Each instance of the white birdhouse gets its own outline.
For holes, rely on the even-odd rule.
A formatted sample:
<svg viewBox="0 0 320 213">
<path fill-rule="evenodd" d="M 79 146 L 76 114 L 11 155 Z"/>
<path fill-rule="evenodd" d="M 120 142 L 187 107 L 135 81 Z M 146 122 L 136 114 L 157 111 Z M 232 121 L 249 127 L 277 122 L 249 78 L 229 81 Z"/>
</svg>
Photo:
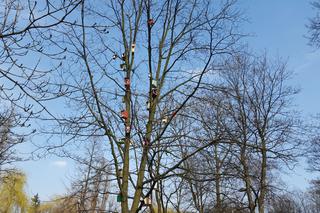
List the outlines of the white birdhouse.
<svg viewBox="0 0 320 213">
<path fill-rule="evenodd" d="M 145 199 L 144 197 L 144 205 L 151 205 L 152 203 L 152 201 L 150 197 L 146 197 Z"/>
</svg>

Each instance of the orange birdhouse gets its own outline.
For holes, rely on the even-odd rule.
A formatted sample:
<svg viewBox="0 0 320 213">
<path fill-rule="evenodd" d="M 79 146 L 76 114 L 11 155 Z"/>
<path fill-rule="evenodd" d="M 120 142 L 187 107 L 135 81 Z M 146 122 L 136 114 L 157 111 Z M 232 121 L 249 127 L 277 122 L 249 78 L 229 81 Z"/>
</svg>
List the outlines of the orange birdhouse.
<svg viewBox="0 0 320 213">
<path fill-rule="evenodd" d="M 122 110 L 121 113 L 121 118 L 124 119 L 128 119 L 129 115 L 128 111 L 124 110 Z"/>
<path fill-rule="evenodd" d="M 148 23 L 149 26 L 153 26 L 155 22 L 154 21 L 153 19 L 148 19 L 147 23 Z"/>
</svg>

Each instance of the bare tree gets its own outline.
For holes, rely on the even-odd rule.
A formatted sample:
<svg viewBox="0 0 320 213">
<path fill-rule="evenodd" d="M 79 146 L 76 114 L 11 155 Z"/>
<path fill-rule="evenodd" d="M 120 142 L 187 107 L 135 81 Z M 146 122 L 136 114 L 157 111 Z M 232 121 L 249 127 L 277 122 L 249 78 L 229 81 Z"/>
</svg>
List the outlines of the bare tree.
<svg viewBox="0 0 320 213">
<path fill-rule="evenodd" d="M 59 62 L 52 62 L 57 64 L 51 68 L 48 68 L 48 60 L 53 58 L 58 59 L 63 58 L 59 55 L 65 51 L 48 47 L 46 41 L 51 36 L 48 30 L 53 29 L 62 23 L 69 21 L 68 17 L 78 6 L 81 1 L 71 0 L 66 1 L 46 0 L 35 1 L 7 0 L 0 0 L 0 49 L 0 78 L 2 82 L 0 86 L 0 99 L 13 104 L 17 111 L 21 111 L 22 115 L 26 118 L 35 117 L 42 111 L 48 111 L 41 101 L 50 97 L 39 93 L 48 90 L 49 78 L 48 74 L 57 68 Z"/>
<path fill-rule="evenodd" d="M 16 112 L 13 107 L 9 107 L 5 105 L 2 105 L 3 108 L 0 113 L 0 183 L 1 181 L 1 177 L 6 173 L 12 171 L 14 172 L 15 170 L 13 166 L 13 163 L 24 160 L 26 156 L 21 156 L 17 151 L 18 146 L 24 142 L 27 137 L 33 132 L 27 129 L 27 127 L 21 127 L 21 125 L 25 120 L 18 114 Z"/>
<path fill-rule="evenodd" d="M 320 45 L 320 18 L 319 13 L 320 5 L 320 1 L 316 0 L 318 1 L 313 1 L 311 4 L 314 9 L 316 10 L 316 14 L 315 17 L 311 18 L 310 17 L 309 24 L 307 25 L 308 31 L 309 29 L 309 34 L 308 39 L 309 37 L 310 44 L 316 47 L 319 47 Z"/>
<path fill-rule="evenodd" d="M 291 99 L 298 91 L 292 87 L 287 85 L 286 82 L 290 75 L 286 70 L 285 66 L 282 62 L 274 63 L 269 63 L 265 56 L 258 58 L 252 59 L 248 56 L 235 57 L 232 63 L 228 63 L 226 71 L 221 76 L 225 85 L 224 94 L 228 103 L 226 109 L 232 125 L 227 130 L 230 137 L 230 141 L 238 147 L 237 150 L 232 152 L 236 160 L 234 168 L 236 173 L 242 182 L 242 186 L 238 190 L 244 194 L 243 201 L 247 203 L 247 207 L 251 212 L 255 212 L 257 208 L 261 212 L 265 212 L 265 204 L 269 190 L 272 185 L 269 177 L 274 169 L 278 168 L 279 164 L 283 163 L 287 164 L 294 162 L 299 141 L 295 136 L 298 131 L 298 118 L 292 108 L 290 103 Z"/>
<path fill-rule="evenodd" d="M 56 117 L 60 127 L 46 133 L 63 134 L 65 139 L 62 143 L 54 145 L 68 149 L 72 141 L 81 144 L 93 136 L 103 138 L 109 146 L 109 157 L 113 162 L 114 173 L 122 212 L 136 212 L 142 208 L 149 207 L 152 201 L 151 196 L 157 183 L 161 180 L 173 175 L 175 170 L 187 159 L 213 142 L 196 147 L 187 156 L 183 157 L 174 154 L 178 143 L 174 138 L 181 137 L 170 132 L 170 123 L 180 117 L 179 113 L 196 93 L 206 73 L 215 69 L 215 64 L 221 61 L 221 56 L 232 52 L 236 43 L 241 36 L 236 33 L 238 13 L 234 7 L 235 1 L 226 0 L 217 5 L 211 1 L 166 1 L 154 2 L 149 0 L 131 1 L 111 1 L 107 2 L 83 0 L 75 23 L 62 25 L 52 33 L 51 44 L 57 48 L 66 49 L 65 55 L 68 62 L 63 64 L 60 75 L 56 77 L 56 84 L 52 84 L 63 91 L 63 97 L 71 107 L 72 113 Z"/>
</svg>

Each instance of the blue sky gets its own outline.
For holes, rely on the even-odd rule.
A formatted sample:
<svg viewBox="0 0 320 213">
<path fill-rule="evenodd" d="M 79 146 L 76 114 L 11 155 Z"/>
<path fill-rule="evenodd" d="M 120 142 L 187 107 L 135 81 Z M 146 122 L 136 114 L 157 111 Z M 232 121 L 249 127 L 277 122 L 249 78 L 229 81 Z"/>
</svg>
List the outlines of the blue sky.
<svg viewBox="0 0 320 213">
<path fill-rule="evenodd" d="M 315 13 L 308 1 L 304 0 L 240 0 L 238 4 L 250 21 L 244 24 L 243 32 L 253 34 L 247 40 L 251 49 L 256 52 L 261 53 L 265 51 L 272 57 L 280 56 L 288 61 L 288 68 L 296 73 L 295 74 L 291 84 L 301 87 L 301 92 L 297 97 L 295 104 L 303 113 L 304 117 L 320 112 L 320 95 L 319 91 L 320 87 L 318 83 L 320 75 L 318 70 L 320 66 L 320 52 L 307 45 L 308 41 L 304 36 L 308 34 L 305 26 L 308 22 L 308 18 L 312 17 Z M 25 171 L 28 177 L 27 192 L 30 194 L 39 193 L 41 199 L 46 200 L 53 195 L 63 193 L 68 184 L 73 172 L 73 163 L 65 159 L 49 158 L 37 161 L 19 164 L 19 167 Z M 293 174 L 285 175 L 283 179 L 295 188 L 304 189 L 307 185 L 310 174 L 305 173 L 304 169 L 305 165 L 303 164 L 297 168 Z"/>
</svg>

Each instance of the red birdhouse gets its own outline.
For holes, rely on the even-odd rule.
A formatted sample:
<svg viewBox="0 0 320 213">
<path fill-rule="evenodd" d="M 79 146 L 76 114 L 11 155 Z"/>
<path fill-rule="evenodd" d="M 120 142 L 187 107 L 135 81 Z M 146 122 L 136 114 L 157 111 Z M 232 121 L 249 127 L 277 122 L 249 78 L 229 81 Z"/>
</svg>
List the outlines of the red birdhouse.
<svg viewBox="0 0 320 213">
<path fill-rule="evenodd" d="M 124 119 L 128 119 L 129 115 L 129 114 L 126 110 L 122 110 L 121 113 L 121 118 Z"/>
<path fill-rule="evenodd" d="M 125 87 L 128 87 L 126 88 L 130 87 L 130 80 L 127 76 L 125 79 L 124 77 L 124 81 Z"/>
<path fill-rule="evenodd" d="M 149 26 L 153 26 L 155 22 L 154 21 L 153 19 L 148 19 L 147 23 L 148 23 Z"/>
</svg>

